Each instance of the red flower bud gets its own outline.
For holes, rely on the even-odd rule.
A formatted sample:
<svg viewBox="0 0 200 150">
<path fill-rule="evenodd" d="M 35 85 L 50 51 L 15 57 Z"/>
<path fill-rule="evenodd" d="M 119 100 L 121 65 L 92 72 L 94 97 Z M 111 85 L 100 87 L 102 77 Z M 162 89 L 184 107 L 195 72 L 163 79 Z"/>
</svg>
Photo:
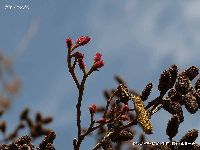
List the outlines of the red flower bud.
<svg viewBox="0 0 200 150">
<path fill-rule="evenodd" d="M 104 124 L 106 121 L 106 119 L 102 118 L 100 118 L 97 122 L 97 123 Z"/>
<path fill-rule="evenodd" d="M 95 113 L 97 109 L 96 105 L 95 104 L 91 104 L 89 107 L 90 114 L 91 113 Z"/>
<path fill-rule="evenodd" d="M 89 36 L 80 36 L 77 40 L 76 44 L 80 45 L 78 46 L 83 46 L 88 43 L 91 39 Z"/>
<path fill-rule="evenodd" d="M 70 37 L 66 39 L 66 42 L 67 48 L 71 48 L 71 47 L 73 44 L 73 42 L 71 38 Z"/>
<path fill-rule="evenodd" d="M 95 57 L 94 58 L 94 62 L 102 61 L 101 60 L 102 54 L 100 53 L 96 53 Z"/>
<path fill-rule="evenodd" d="M 96 62 L 94 65 L 96 69 L 100 68 L 104 66 L 104 64 L 103 60 Z"/>
</svg>

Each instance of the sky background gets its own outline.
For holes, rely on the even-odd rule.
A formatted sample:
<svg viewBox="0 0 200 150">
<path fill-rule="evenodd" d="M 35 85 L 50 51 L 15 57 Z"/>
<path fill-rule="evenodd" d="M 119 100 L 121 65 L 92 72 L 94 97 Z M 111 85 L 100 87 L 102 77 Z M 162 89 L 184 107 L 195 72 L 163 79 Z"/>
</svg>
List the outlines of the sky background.
<svg viewBox="0 0 200 150">
<path fill-rule="evenodd" d="M 13 105 L 12 110 L 8 111 L 5 117 L 8 121 L 10 130 L 18 120 L 19 112 L 26 106 L 31 108 L 33 114 L 38 111 L 44 114 L 53 116 L 55 120 L 49 127 L 55 130 L 57 134 L 56 143 L 56 149 L 60 150 L 65 149 L 72 149 L 72 139 L 76 136 L 75 115 L 75 107 L 77 95 L 77 91 L 74 83 L 68 71 L 66 60 L 67 52 L 65 42 L 66 37 L 71 37 L 75 40 L 82 35 L 89 35 L 92 39 L 89 45 L 80 48 L 80 51 L 84 53 L 86 58 L 86 65 L 89 67 L 92 63 L 93 57 L 96 52 L 102 52 L 105 65 L 99 72 L 95 72 L 88 80 L 84 97 L 83 110 L 87 110 L 88 104 L 95 103 L 103 106 L 105 102 L 101 91 L 106 88 L 115 88 L 117 85 L 113 78 L 115 74 L 123 76 L 127 82 L 129 87 L 142 91 L 148 81 L 153 82 L 154 88 L 151 97 L 156 97 L 158 93 L 156 86 L 161 72 L 169 67 L 173 64 L 177 64 L 182 71 L 192 65 L 200 67 L 200 1 L 194 0 L 190 1 L 184 0 L 180 1 L 176 0 L 161 0 L 157 1 L 149 0 L 83 0 L 85 1 L 78 0 L 74 1 L 66 0 L 45 0 L 41 1 L 37 0 L 0 0 L 0 49 L 6 55 L 14 58 L 14 65 L 16 73 L 20 76 L 23 83 L 20 95 Z M 170 115 L 162 110 L 152 118 L 153 125 L 155 129 L 155 134 L 148 137 L 153 141 L 167 141 L 167 137 L 165 133 L 166 125 Z M 180 134 L 174 139 L 178 139 L 185 133 L 193 128 L 200 129 L 199 111 L 194 116 L 185 111 L 185 122 L 180 125 Z M 89 149 L 96 143 L 90 137 L 82 145 L 82 149 Z M 88 117 L 88 111 L 83 111 L 83 125 L 87 127 Z M 26 5 L 30 8 L 22 10 L 13 7 Z M 5 9 L 5 5 L 14 6 L 10 9 Z M 200 143 L 200 137 L 197 141 Z"/>
</svg>

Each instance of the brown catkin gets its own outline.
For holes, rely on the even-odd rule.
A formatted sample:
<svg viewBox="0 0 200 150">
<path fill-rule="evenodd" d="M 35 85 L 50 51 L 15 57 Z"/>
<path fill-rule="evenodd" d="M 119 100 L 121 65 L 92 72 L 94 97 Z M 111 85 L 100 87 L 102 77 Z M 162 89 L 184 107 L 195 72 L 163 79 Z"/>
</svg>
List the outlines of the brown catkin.
<svg viewBox="0 0 200 150">
<path fill-rule="evenodd" d="M 13 142 L 18 145 L 28 144 L 31 143 L 31 137 L 27 135 L 25 136 L 20 137 L 17 141 Z"/>
<path fill-rule="evenodd" d="M 44 140 L 40 143 L 37 149 L 40 150 L 46 150 L 46 147 L 48 143 L 54 144 L 53 143 L 53 142 L 56 137 L 55 131 L 54 133 L 53 131 L 51 132 L 46 136 L 45 136 Z"/>
<path fill-rule="evenodd" d="M 164 94 L 171 88 L 172 88 L 176 81 L 178 73 L 178 70 L 176 65 L 172 65 L 168 70 L 163 71 L 163 72 L 160 77 L 159 81 L 158 90 L 163 94 Z"/>
<path fill-rule="evenodd" d="M 142 95 L 140 96 L 142 100 L 143 101 L 147 100 L 150 94 L 153 87 L 153 85 L 150 81 L 146 86 L 144 90 L 142 91 Z"/>
<path fill-rule="evenodd" d="M 14 142 L 10 144 L 5 144 L 1 146 L 0 147 L 1 150 L 34 150 L 34 146 L 31 142 L 31 137 L 27 135 L 25 136 L 23 136 L 19 138 Z"/>
<path fill-rule="evenodd" d="M 185 107 L 189 113 L 190 112 L 192 114 L 196 113 L 198 109 L 198 104 L 196 98 L 193 94 L 192 92 L 188 92 L 184 97 Z"/>
<path fill-rule="evenodd" d="M 191 82 L 199 73 L 199 69 L 197 67 L 193 66 L 191 66 L 191 67 L 184 71 L 186 75 L 189 79 Z"/>
<path fill-rule="evenodd" d="M 167 111 L 173 115 L 178 115 L 178 116 L 180 120 L 180 122 L 183 122 L 184 120 L 183 111 L 181 106 L 178 102 L 174 102 L 170 100 L 164 100 L 163 103 L 163 108 Z"/>
<path fill-rule="evenodd" d="M 175 137 L 178 132 L 178 130 L 180 122 L 179 117 L 177 115 L 173 115 L 171 119 L 169 121 L 167 125 L 167 127 L 166 132 L 169 137 L 170 141 L 171 141 L 173 137 Z"/>
<path fill-rule="evenodd" d="M 23 145 L 18 146 L 18 150 L 29 150 L 29 146 L 25 144 Z"/>
<path fill-rule="evenodd" d="M 173 86 L 175 83 L 177 78 L 178 72 L 178 68 L 175 64 L 173 65 L 169 68 L 170 75 L 171 73 L 171 78 L 170 87 L 174 87 Z"/>
<path fill-rule="evenodd" d="M 189 131 L 181 138 L 180 142 L 186 142 L 191 143 L 195 142 L 196 138 L 197 140 L 198 134 L 198 130 L 194 129 L 193 129 Z"/>
<path fill-rule="evenodd" d="M 8 145 L 7 145 L 5 149 L 6 150 L 18 150 L 18 146 L 16 144 L 12 143 Z"/>
<path fill-rule="evenodd" d="M 165 70 L 161 75 L 159 80 L 158 89 L 161 93 L 166 93 L 171 87 L 171 83 L 170 85 L 171 79 L 171 75 L 169 71 Z"/>
<path fill-rule="evenodd" d="M 53 144 L 52 143 L 48 143 L 46 147 L 46 150 L 55 150 L 55 148 Z"/>
<path fill-rule="evenodd" d="M 129 130 L 122 130 L 120 133 L 113 137 L 111 139 L 112 142 L 121 142 L 131 140 L 133 139 L 133 133 Z"/>
<path fill-rule="evenodd" d="M 188 91 L 190 87 L 190 82 L 188 78 L 187 79 L 187 75 L 186 77 L 184 73 L 183 73 L 179 75 L 178 80 L 175 85 L 175 88 L 178 93 L 182 94 L 186 94 Z"/>
<path fill-rule="evenodd" d="M 196 90 L 194 95 L 195 95 L 198 105 L 198 108 L 200 108 L 200 89 Z"/>
<path fill-rule="evenodd" d="M 196 90 L 200 89 L 200 78 L 196 81 L 195 86 L 195 90 Z"/>
<path fill-rule="evenodd" d="M 127 104 L 131 97 L 130 96 L 129 91 L 126 85 L 122 84 L 119 84 L 118 88 L 116 89 L 118 90 L 117 94 L 120 99 L 120 103 L 121 102 L 125 104 Z"/>
</svg>

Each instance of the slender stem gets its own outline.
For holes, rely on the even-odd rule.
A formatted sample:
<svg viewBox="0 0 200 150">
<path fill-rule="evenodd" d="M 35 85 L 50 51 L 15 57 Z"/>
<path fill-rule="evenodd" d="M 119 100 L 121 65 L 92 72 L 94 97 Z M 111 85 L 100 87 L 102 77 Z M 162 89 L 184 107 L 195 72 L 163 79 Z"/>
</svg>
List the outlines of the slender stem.
<svg viewBox="0 0 200 150">
<path fill-rule="evenodd" d="M 77 111 L 77 121 L 78 135 L 78 140 L 77 142 L 79 148 L 81 143 L 82 142 L 81 129 L 81 107 L 83 95 L 84 87 L 85 89 L 85 84 L 87 77 L 87 75 L 84 75 L 79 89 L 79 94 L 77 103 L 76 107 Z"/>
<path fill-rule="evenodd" d="M 72 58 L 71 54 L 72 50 L 70 47 L 68 50 L 68 58 L 67 56 L 68 68 L 70 73 L 72 77 L 75 82 L 76 85 L 78 89 L 80 88 L 80 84 L 76 76 L 74 68 L 71 61 L 72 61 L 71 58 Z"/>
<path fill-rule="evenodd" d="M 91 131 L 95 122 L 94 119 L 94 115 L 92 112 L 90 115 L 90 125 L 86 132 L 83 134 L 81 134 L 81 140 L 85 140 L 84 139 L 89 133 L 91 133 Z"/>
</svg>

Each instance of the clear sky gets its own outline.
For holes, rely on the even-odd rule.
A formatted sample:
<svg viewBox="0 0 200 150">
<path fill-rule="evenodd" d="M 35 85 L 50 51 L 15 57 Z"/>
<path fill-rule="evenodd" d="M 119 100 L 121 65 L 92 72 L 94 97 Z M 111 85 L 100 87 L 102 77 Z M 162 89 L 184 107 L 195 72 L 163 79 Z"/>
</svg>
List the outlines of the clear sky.
<svg viewBox="0 0 200 150">
<path fill-rule="evenodd" d="M 123 76 L 128 83 L 129 87 L 137 89 L 141 91 L 148 81 L 152 81 L 155 87 L 151 97 L 155 97 L 158 93 L 156 86 L 161 72 L 175 63 L 182 70 L 192 65 L 200 67 L 200 1 L 174 0 L 159 0 L 159 1 L 147 0 L 79 0 L 0 0 L 0 48 L 2 52 L 8 56 L 15 56 L 14 62 L 15 70 L 21 77 L 23 84 L 21 93 L 17 101 L 13 104 L 13 109 L 8 112 L 7 117 L 10 123 L 10 128 L 14 125 L 20 110 L 26 106 L 31 108 L 33 115 L 36 111 L 40 111 L 46 115 L 50 115 L 54 116 L 55 120 L 49 127 L 53 128 L 57 132 L 56 147 L 59 150 L 66 149 L 72 149 L 72 139 L 76 136 L 75 119 L 75 105 L 77 96 L 77 92 L 71 77 L 68 72 L 66 62 L 67 53 L 65 43 L 65 39 L 70 36 L 75 40 L 81 35 L 89 35 L 92 39 L 90 44 L 79 49 L 85 54 L 87 66 L 91 65 L 94 54 L 98 51 L 102 53 L 106 65 L 102 69 L 91 76 L 87 83 L 84 99 L 83 109 L 87 109 L 88 105 L 92 103 L 102 104 L 105 102 L 102 95 L 102 90 L 106 88 L 113 88 L 117 85 L 114 81 L 113 77 L 117 74 Z M 167 137 L 165 134 L 166 123 L 169 118 L 167 113 L 160 112 L 159 114 L 152 118 L 155 129 L 155 135 L 148 137 L 155 141 L 166 141 Z M 177 139 L 187 131 L 194 128 L 199 129 L 200 123 L 198 120 L 199 112 L 192 116 L 185 111 L 186 120 L 180 127 L 181 132 Z M 89 138 L 82 144 L 82 149 L 91 149 L 91 144 L 95 142 Z M 87 125 L 88 112 L 83 113 L 83 124 Z M 24 6 L 23 10 L 16 6 Z"/>
</svg>

